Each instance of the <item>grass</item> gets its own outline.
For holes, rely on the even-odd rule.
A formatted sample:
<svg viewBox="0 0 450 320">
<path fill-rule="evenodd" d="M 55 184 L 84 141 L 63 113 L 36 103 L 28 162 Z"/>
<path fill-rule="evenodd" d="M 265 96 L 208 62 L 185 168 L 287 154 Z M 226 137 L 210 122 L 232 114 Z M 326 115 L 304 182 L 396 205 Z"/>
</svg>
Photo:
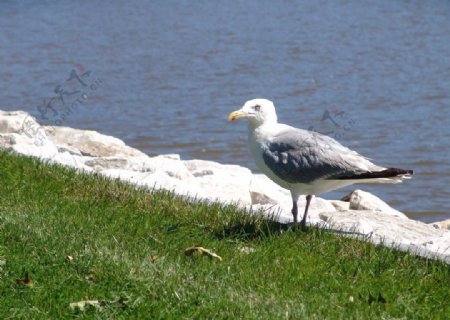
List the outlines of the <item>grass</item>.
<svg viewBox="0 0 450 320">
<path fill-rule="evenodd" d="M 58 319 L 71 318 L 94 319 L 307 319 L 448 319 L 450 315 L 450 267 L 443 262 L 424 259 L 390 249 L 338 236 L 316 229 L 300 232 L 269 221 L 240 212 L 235 207 L 217 204 L 209 205 L 189 202 L 165 192 L 150 193 L 120 182 L 83 174 L 59 166 L 45 164 L 33 159 L 0 152 L 0 319 Z M 184 250 L 194 245 L 201 245 L 222 257 L 222 261 L 202 255 L 186 256 Z M 100 305 L 87 307 L 83 310 L 69 307 L 70 303 L 97 299 Z"/>
</svg>

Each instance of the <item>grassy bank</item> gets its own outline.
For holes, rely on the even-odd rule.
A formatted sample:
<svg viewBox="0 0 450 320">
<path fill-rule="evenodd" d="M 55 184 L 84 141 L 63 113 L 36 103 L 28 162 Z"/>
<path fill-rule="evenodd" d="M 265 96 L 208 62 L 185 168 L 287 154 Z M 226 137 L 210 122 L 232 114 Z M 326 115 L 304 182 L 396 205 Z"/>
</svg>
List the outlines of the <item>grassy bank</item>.
<svg viewBox="0 0 450 320">
<path fill-rule="evenodd" d="M 273 223 L 237 212 L 233 206 L 192 204 L 164 192 L 150 193 L 116 181 L 110 181 L 98 176 L 78 175 L 75 171 L 43 164 L 33 159 L 14 156 L 0 151 L 0 319 L 123 318 L 156 319 L 163 318 L 272 319 L 327 318 L 358 319 L 379 318 L 446 319 L 450 313 L 450 268 L 445 264 L 312 229 L 306 232 L 293 231 Z M 221 256 L 222 260 L 199 254 L 187 256 L 184 249 L 198 244 Z M 95 299 L 99 302 L 83 311 L 76 307 L 71 308 L 70 303 Z"/>
</svg>

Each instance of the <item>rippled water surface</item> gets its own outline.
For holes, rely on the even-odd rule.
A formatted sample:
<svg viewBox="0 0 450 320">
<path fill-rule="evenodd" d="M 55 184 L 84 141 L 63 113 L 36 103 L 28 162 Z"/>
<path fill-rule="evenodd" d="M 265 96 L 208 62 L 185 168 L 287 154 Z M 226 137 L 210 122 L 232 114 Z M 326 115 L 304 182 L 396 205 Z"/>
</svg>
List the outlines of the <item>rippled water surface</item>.
<svg viewBox="0 0 450 320">
<path fill-rule="evenodd" d="M 424 222 L 450 218 L 450 1 L 236 1 L 172 1 L 1 1 L 0 8 L 0 110 L 22 109 L 33 113 L 40 122 L 92 129 L 121 138 L 127 143 L 152 155 L 163 153 L 180 153 L 183 159 L 198 158 L 243 165 L 256 170 L 247 149 L 245 123 L 226 123 L 227 113 L 241 107 L 246 100 L 257 97 L 269 98 L 276 103 L 280 121 L 299 127 L 314 129 L 332 136 L 382 165 L 415 169 L 415 178 L 401 185 L 363 186 L 397 208 Z M 88 98 L 63 119 L 64 106 L 58 98 L 66 98 L 66 104 L 79 95 L 80 87 Z M 329 198 L 341 198 L 351 187 L 324 195 Z M 82 87 L 87 81 L 100 80 L 102 85 L 94 89 Z M 43 108 L 49 101 L 58 101 L 51 110 Z"/>
</svg>

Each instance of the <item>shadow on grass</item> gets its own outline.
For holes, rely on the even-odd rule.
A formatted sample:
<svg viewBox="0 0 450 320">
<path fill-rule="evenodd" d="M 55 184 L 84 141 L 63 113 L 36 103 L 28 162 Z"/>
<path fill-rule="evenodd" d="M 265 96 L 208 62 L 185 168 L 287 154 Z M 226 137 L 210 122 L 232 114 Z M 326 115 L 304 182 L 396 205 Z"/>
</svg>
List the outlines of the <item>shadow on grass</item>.
<svg viewBox="0 0 450 320">
<path fill-rule="evenodd" d="M 213 235 L 220 240 L 225 239 L 243 240 L 246 241 L 260 238 L 264 239 L 269 237 L 278 236 L 288 231 L 301 232 L 300 228 L 293 228 L 292 224 L 278 223 L 276 215 L 268 215 L 261 212 L 255 212 L 243 211 L 233 207 L 228 212 L 228 219 L 210 230 Z"/>
<path fill-rule="evenodd" d="M 253 221 L 249 219 L 242 219 L 233 221 L 226 225 L 220 230 L 216 230 L 213 234 L 220 240 L 227 238 L 247 240 L 252 240 L 258 238 L 265 238 L 278 235 L 290 229 L 288 225 L 273 221 L 268 220 L 264 221 L 257 221 L 256 219 Z"/>
</svg>

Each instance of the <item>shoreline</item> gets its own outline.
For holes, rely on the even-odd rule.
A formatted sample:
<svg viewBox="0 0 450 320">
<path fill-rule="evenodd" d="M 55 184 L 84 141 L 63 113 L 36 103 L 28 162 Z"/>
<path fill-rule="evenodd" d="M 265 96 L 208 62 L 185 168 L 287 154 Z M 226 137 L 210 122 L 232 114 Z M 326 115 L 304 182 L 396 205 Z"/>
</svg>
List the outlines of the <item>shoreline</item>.
<svg viewBox="0 0 450 320">
<path fill-rule="evenodd" d="M 54 126 L 42 126 L 28 113 L 21 111 L 4 112 L 0 110 L 0 149 L 8 150 L 22 155 L 32 156 L 51 163 L 55 163 L 90 173 L 97 173 L 112 179 L 119 179 L 138 186 L 144 186 L 150 189 L 162 189 L 171 191 L 178 195 L 208 202 L 234 203 L 247 210 L 261 214 L 283 223 L 292 223 L 292 217 L 290 212 L 291 200 L 288 191 L 278 186 L 262 174 L 253 174 L 248 168 L 204 160 L 182 160 L 178 154 L 169 154 L 150 157 L 137 149 L 127 146 L 122 140 L 93 131 Z M 334 200 L 325 200 L 319 197 L 313 199 L 309 213 L 308 225 L 314 225 L 366 240 L 423 256 L 437 258 L 450 263 L 450 241 L 449 220 L 427 224 L 410 218 L 390 206 L 374 195 L 358 189 L 346 196 L 350 201 Z M 303 196 L 299 202 L 300 209 L 304 206 L 305 200 Z"/>
</svg>

